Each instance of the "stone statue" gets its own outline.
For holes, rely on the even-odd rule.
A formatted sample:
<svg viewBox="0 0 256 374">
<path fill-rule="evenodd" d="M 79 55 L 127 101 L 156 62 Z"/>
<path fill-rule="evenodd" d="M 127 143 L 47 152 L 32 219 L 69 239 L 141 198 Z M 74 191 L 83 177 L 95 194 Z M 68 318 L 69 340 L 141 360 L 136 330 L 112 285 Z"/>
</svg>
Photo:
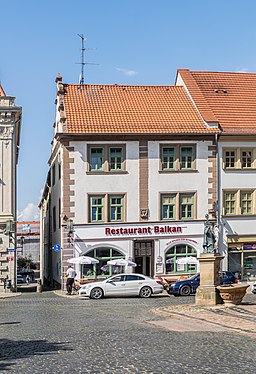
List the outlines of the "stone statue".
<svg viewBox="0 0 256 374">
<path fill-rule="evenodd" d="M 204 247 L 203 253 L 215 253 L 215 244 L 216 240 L 212 225 L 211 224 L 208 220 L 209 216 L 207 214 L 206 216 L 206 220 L 204 230 L 204 236 L 203 249 Z"/>
</svg>

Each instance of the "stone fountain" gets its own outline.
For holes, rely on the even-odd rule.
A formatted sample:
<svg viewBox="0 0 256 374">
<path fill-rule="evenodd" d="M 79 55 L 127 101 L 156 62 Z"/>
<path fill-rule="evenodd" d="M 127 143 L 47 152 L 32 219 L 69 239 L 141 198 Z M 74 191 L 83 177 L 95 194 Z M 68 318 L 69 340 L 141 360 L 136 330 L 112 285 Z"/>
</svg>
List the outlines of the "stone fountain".
<svg viewBox="0 0 256 374">
<path fill-rule="evenodd" d="M 206 214 L 206 219 L 204 231 L 204 240 L 203 244 L 204 252 L 199 256 L 200 270 L 200 285 L 197 290 L 196 295 L 196 305 L 212 306 L 223 303 L 219 293 L 216 287 L 220 285 L 219 273 L 220 271 L 220 262 L 224 257 L 219 254 L 216 249 L 215 246 L 216 239 L 213 228 L 213 224 L 208 221 L 209 216 Z"/>
<path fill-rule="evenodd" d="M 242 300 L 246 293 L 246 289 L 250 286 L 246 284 L 231 284 L 229 285 L 223 285 L 217 286 L 217 288 L 220 294 L 220 296 L 226 306 L 238 305 L 242 303 Z"/>
<path fill-rule="evenodd" d="M 203 245 L 204 251 L 199 257 L 200 269 L 200 285 L 197 290 L 196 295 L 196 305 L 207 306 L 213 306 L 218 304 L 233 305 L 241 304 L 243 298 L 249 285 L 240 284 L 220 285 L 220 278 L 219 274 L 220 270 L 220 262 L 224 257 L 219 254 L 216 244 L 216 238 L 214 233 L 213 224 L 209 222 L 207 214 L 204 231 L 204 241 Z"/>
</svg>

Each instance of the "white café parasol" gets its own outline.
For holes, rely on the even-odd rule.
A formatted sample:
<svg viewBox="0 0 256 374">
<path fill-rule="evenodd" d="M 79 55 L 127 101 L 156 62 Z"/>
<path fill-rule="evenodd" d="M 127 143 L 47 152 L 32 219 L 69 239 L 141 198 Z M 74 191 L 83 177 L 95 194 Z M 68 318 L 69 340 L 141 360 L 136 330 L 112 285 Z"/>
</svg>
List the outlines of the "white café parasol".
<svg viewBox="0 0 256 374">
<path fill-rule="evenodd" d="M 71 264 L 95 264 L 99 263 L 99 260 L 96 259 L 88 256 L 78 256 L 80 257 L 76 257 L 68 259 L 67 262 Z"/>
<path fill-rule="evenodd" d="M 187 265 L 185 264 L 192 265 L 198 265 L 199 263 L 198 259 L 197 258 L 192 256 L 187 256 L 189 257 L 182 257 L 177 259 L 176 262 L 177 264 L 182 265 Z"/>
<path fill-rule="evenodd" d="M 122 259 L 118 259 L 114 260 L 111 260 L 107 261 L 108 266 L 109 265 L 120 266 L 129 266 L 136 267 L 137 265 L 136 263 L 130 260 Z"/>
</svg>

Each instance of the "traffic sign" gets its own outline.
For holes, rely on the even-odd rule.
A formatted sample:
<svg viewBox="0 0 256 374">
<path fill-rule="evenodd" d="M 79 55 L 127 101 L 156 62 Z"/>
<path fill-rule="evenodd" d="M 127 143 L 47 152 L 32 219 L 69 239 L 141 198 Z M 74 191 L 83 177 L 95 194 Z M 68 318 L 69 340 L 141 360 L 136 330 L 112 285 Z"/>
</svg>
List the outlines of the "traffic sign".
<svg viewBox="0 0 256 374">
<path fill-rule="evenodd" d="M 16 252 L 16 248 L 7 248 L 7 251 L 10 252 Z"/>
<path fill-rule="evenodd" d="M 56 244 L 56 246 L 55 244 L 53 248 L 55 252 L 59 252 L 61 249 L 60 245 L 58 244 Z"/>
</svg>

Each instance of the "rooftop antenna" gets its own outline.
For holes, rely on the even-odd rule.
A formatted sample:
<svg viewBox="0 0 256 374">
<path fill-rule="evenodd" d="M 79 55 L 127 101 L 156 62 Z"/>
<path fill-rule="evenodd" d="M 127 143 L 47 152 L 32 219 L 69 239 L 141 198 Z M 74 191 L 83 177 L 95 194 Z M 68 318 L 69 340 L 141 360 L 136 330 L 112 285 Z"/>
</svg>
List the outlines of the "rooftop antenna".
<svg viewBox="0 0 256 374">
<path fill-rule="evenodd" d="M 79 84 L 83 85 L 84 83 L 84 66 L 87 65 L 98 65 L 100 64 L 92 63 L 86 63 L 85 60 L 84 55 L 85 57 L 85 50 L 93 50 L 84 47 L 84 42 L 86 39 L 83 34 L 78 34 L 78 35 L 81 39 L 81 62 L 78 64 L 81 64 L 81 73 L 79 81 Z"/>
</svg>

